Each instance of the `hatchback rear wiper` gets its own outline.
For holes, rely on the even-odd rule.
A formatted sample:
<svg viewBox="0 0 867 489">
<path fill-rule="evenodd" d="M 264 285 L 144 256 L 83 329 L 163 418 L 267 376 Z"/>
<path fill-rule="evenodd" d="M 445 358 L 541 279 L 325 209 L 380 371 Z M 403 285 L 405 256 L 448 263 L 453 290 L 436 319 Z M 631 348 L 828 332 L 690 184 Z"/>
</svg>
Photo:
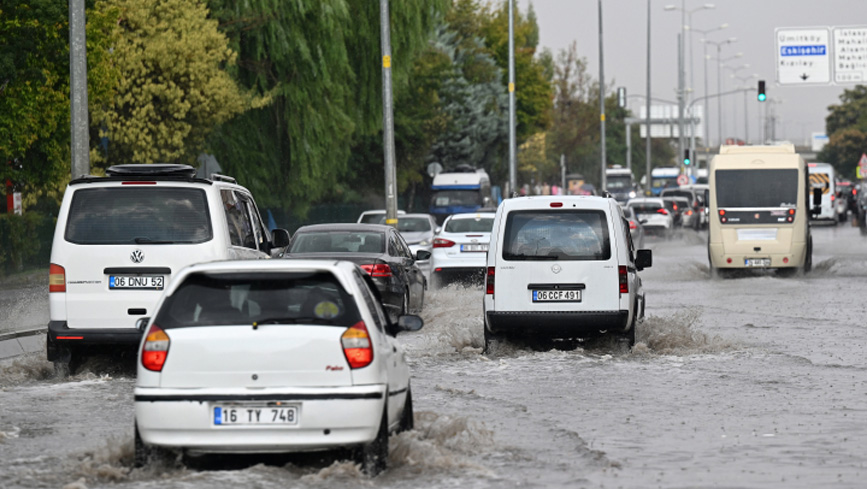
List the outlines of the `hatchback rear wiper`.
<svg viewBox="0 0 867 489">
<path fill-rule="evenodd" d="M 303 323 L 318 324 L 331 324 L 331 322 L 322 318 L 310 317 L 274 317 L 255 321 L 253 325 L 274 324 L 299 324 Z"/>
</svg>

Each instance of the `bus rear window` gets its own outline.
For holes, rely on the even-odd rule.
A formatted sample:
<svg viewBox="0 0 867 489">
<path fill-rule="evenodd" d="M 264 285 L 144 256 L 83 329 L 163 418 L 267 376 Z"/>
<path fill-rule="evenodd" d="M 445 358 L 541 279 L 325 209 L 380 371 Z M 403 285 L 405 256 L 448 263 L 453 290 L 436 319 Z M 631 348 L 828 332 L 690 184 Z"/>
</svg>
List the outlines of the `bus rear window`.
<svg viewBox="0 0 867 489">
<path fill-rule="evenodd" d="M 799 189 L 797 169 L 769 169 L 765 170 L 715 170 L 717 207 L 722 208 L 769 208 L 796 207 Z"/>
</svg>

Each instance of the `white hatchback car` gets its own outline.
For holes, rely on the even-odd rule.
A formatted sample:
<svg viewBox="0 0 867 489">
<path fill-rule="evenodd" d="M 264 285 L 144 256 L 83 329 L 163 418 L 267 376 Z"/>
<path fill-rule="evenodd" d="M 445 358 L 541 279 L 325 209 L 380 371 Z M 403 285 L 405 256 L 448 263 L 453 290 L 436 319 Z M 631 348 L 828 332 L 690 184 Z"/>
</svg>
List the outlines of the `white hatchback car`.
<svg viewBox="0 0 867 489">
<path fill-rule="evenodd" d="M 486 257 L 495 215 L 494 211 L 456 214 L 450 216 L 444 221 L 442 229 L 433 242 L 432 271 L 432 282 L 435 287 L 444 285 L 453 280 L 464 280 L 477 278 L 479 282 L 483 282 L 486 263 Z"/>
<path fill-rule="evenodd" d="M 650 234 L 654 233 L 666 237 L 670 236 L 674 226 L 672 213 L 666 208 L 664 200 L 660 197 L 646 197 L 631 199 L 627 202 L 627 206 L 632 208 L 636 215 L 643 223 L 646 234 Z"/>
<path fill-rule="evenodd" d="M 354 263 L 342 261 L 229 261 L 195 265 L 184 269 L 166 289 L 153 318 L 141 320 L 139 325 L 145 332 L 139 349 L 135 397 L 135 459 L 138 466 L 180 451 L 191 453 L 279 453 L 355 447 L 355 457 L 367 473 L 375 474 L 384 468 L 388 453 L 388 437 L 391 432 L 413 429 L 413 415 L 409 368 L 402 347 L 395 337 L 398 332 L 418 330 L 423 325 L 419 316 L 401 316 L 396 324 L 389 322 L 369 277 Z"/>
<path fill-rule="evenodd" d="M 634 249 L 627 221 L 617 201 L 612 198 L 589 196 L 536 196 L 506 199 L 497 210 L 487 257 L 486 288 L 483 302 L 486 350 L 491 350 L 503 337 L 520 336 L 534 338 L 583 338 L 608 334 L 623 338 L 631 347 L 634 343 L 637 321 L 644 316 L 644 292 L 638 272 L 652 265 L 652 251 Z"/>
</svg>

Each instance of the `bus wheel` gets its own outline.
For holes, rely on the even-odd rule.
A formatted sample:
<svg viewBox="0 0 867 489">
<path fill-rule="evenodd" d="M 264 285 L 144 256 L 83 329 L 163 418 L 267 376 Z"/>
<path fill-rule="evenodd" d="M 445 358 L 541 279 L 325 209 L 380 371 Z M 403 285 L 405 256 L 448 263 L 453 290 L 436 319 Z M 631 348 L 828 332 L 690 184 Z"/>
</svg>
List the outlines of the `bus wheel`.
<svg viewBox="0 0 867 489">
<path fill-rule="evenodd" d="M 805 274 L 810 272 L 812 268 L 812 253 L 813 249 L 812 242 L 812 237 L 810 237 L 808 242 L 805 260 L 803 268 L 803 273 Z"/>
</svg>

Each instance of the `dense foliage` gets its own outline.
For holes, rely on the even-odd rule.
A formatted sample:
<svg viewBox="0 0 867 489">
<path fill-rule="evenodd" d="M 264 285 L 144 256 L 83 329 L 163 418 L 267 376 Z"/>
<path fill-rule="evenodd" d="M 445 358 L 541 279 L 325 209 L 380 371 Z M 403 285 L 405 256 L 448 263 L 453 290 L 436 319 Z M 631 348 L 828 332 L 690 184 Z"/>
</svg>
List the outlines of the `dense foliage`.
<svg viewBox="0 0 867 489">
<path fill-rule="evenodd" d="M 867 86 L 859 85 L 851 89 L 846 89 L 840 96 L 840 104 L 829 106 L 829 114 L 826 119 L 826 133 L 830 140 L 818 156 L 819 160 L 831 163 L 840 174 L 847 178 L 854 178 L 857 165 L 861 157 L 867 150 Z"/>
</svg>

